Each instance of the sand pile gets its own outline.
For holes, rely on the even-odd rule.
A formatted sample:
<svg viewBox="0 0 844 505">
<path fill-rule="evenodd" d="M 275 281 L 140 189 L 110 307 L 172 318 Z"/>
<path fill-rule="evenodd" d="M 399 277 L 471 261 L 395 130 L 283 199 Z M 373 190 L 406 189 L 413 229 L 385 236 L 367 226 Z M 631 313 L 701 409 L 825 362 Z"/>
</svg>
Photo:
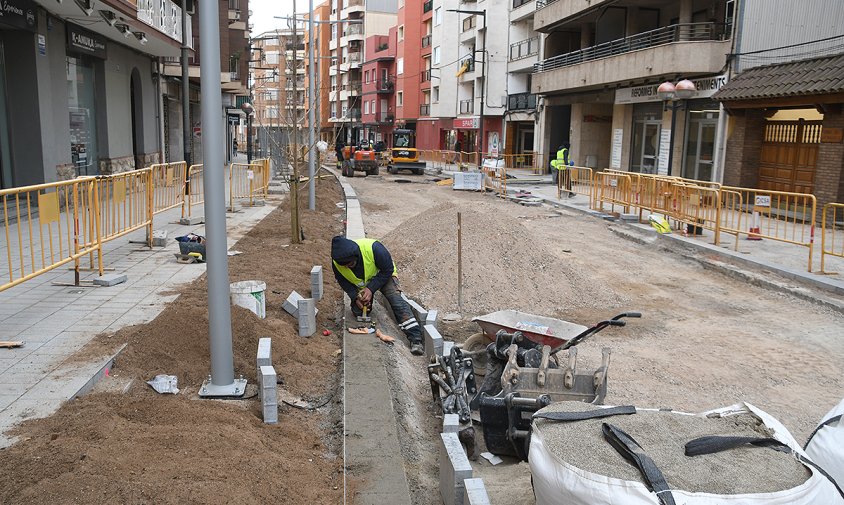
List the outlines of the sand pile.
<svg viewBox="0 0 844 505">
<path fill-rule="evenodd" d="M 553 243 L 531 243 L 529 239 L 532 235 L 517 218 L 500 212 L 500 202 L 480 203 L 471 204 L 444 203 L 410 219 L 382 238 L 394 257 L 403 289 L 412 297 L 424 305 L 445 312 L 457 312 L 457 212 L 462 214 L 462 253 L 465 314 L 481 314 L 503 309 L 512 309 L 549 316 L 564 317 L 569 310 L 577 308 L 618 308 L 630 301 L 605 284 L 591 279 L 588 271 L 571 265 L 569 254 Z"/>
</svg>

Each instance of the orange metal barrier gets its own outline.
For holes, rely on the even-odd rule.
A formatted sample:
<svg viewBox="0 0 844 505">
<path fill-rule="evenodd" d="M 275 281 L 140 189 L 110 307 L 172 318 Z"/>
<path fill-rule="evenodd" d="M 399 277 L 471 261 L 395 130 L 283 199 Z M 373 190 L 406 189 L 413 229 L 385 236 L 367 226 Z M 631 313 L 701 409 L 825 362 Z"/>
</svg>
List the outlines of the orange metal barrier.
<svg viewBox="0 0 844 505">
<path fill-rule="evenodd" d="M 481 171 L 485 174 L 484 181 L 484 189 L 495 192 L 499 197 L 506 197 L 506 183 L 507 177 L 506 173 L 508 171 L 503 167 L 483 167 Z"/>
<path fill-rule="evenodd" d="M 81 257 L 100 249 L 101 243 L 98 236 L 97 187 L 93 177 L 84 177 L 69 181 L 0 190 L 0 206 L 6 251 L 4 270 L 8 280 L 0 284 L 0 292 L 70 262 L 74 262 L 77 282 L 79 277 L 79 263 Z M 16 250 L 15 259 L 11 254 Z"/>
<path fill-rule="evenodd" d="M 183 161 L 161 164 L 155 164 L 150 167 L 151 172 L 153 193 L 151 192 L 153 213 L 159 213 L 181 205 L 183 200 L 182 196 L 182 192 L 186 178 L 186 163 Z"/>
<path fill-rule="evenodd" d="M 844 258 L 844 232 L 838 228 L 842 227 L 839 223 L 844 222 L 844 204 L 840 203 L 829 203 L 824 205 L 822 215 L 821 240 L 821 250 L 820 271 L 823 273 L 830 273 L 825 271 L 825 255 L 835 256 Z"/>
<path fill-rule="evenodd" d="M 558 177 L 557 184 L 557 199 L 561 199 L 563 191 L 589 196 L 591 203 L 593 194 L 594 180 L 595 176 L 592 169 L 587 167 L 575 167 L 569 166 L 566 171 L 570 181 L 570 188 L 564 190 L 564 180 Z"/>
<path fill-rule="evenodd" d="M 603 211 L 605 202 L 611 204 L 612 211 L 615 211 L 615 206 L 619 205 L 623 207 L 625 213 L 629 212 L 631 198 L 630 194 L 631 178 L 626 174 L 611 172 L 600 172 L 595 175 L 596 196 L 595 199 L 595 206 L 598 210 Z"/>
<path fill-rule="evenodd" d="M 229 206 L 230 210 L 234 210 L 234 199 L 249 199 L 248 205 L 252 206 L 256 197 L 261 198 L 266 197 L 267 190 L 269 182 L 268 164 L 261 160 L 255 160 L 250 164 L 232 163 L 229 168 Z"/>
<path fill-rule="evenodd" d="M 152 240 L 153 193 L 152 168 L 143 169 L 106 176 L 96 176 L 96 182 L 99 199 L 100 223 L 100 239 L 104 242 L 123 236 L 138 229 L 148 227 L 148 242 L 151 248 Z"/>
<path fill-rule="evenodd" d="M 202 163 L 197 165 L 191 165 L 186 172 L 186 179 L 184 185 L 184 193 L 182 201 L 182 219 L 192 217 L 192 206 L 199 205 L 204 203 L 204 171 Z"/>
</svg>

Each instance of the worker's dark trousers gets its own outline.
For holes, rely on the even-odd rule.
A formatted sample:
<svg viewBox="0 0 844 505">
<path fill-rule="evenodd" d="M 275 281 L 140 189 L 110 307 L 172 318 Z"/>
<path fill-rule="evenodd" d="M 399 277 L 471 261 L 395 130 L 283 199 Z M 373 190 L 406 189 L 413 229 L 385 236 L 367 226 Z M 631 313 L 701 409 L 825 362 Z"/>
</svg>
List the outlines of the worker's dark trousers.
<svg viewBox="0 0 844 505">
<path fill-rule="evenodd" d="M 402 298 L 400 288 L 395 277 L 392 277 L 379 291 L 386 297 L 392 309 L 400 329 L 404 332 L 411 343 L 422 343 L 422 338 L 421 329 L 408 303 Z M 354 315 L 358 316 L 362 315 L 362 311 L 357 305 L 353 299 L 351 305 L 351 309 Z"/>
</svg>

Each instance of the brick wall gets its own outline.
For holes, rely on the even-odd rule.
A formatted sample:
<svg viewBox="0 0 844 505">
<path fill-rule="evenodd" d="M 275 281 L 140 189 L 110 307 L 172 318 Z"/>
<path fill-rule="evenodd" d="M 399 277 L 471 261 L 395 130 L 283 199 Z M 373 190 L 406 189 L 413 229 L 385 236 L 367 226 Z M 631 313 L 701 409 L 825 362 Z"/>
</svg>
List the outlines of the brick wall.
<svg viewBox="0 0 844 505">
<path fill-rule="evenodd" d="M 822 209 L 824 204 L 831 202 L 844 202 L 844 195 L 842 195 L 842 187 L 844 187 L 844 178 L 841 173 L 844 169 L 844 144 L 839 143 L 821 143 L 818 150 L 818 155 L 814 186 L 814 193 L 817 199 L 818 212 Z M 829 110 L 824 116 L 823 129 L 834 128 L 844 129 L 844 115 L 840 106 L 836 106 L 833 110 Z"/>
<path fill-rule="evenodd" d="M 725 156 L 724 184 L 729 186 L 750 187 L 756 187 L 758 182 L 758 170 L 761 153 L 765 119 L 763 110 L 757 109 L 739 109 L 734 112 L 730 119 L 732 126 L 732 131 L 727 140 Z"/>
</svg>

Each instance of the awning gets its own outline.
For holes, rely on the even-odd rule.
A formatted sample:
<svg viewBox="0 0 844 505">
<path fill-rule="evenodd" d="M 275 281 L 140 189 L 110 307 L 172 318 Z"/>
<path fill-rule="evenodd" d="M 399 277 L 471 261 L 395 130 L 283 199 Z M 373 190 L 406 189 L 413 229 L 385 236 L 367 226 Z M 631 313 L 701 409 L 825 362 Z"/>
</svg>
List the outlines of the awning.
<svg viewBox="0 0 844 505">
<path fill-rule="evenodd" d="M 744 71 L 734 78 L 711 97 L 715 100 L 723 102 L 778 100 L 787 98 L 812 97 L 823 95 L 834 95 L 844 93 L 844 53 L 832 56 L 809 59 L 757 67 Z M 840 96 L 833 101 L 844 102 Z"/>
</svg>

